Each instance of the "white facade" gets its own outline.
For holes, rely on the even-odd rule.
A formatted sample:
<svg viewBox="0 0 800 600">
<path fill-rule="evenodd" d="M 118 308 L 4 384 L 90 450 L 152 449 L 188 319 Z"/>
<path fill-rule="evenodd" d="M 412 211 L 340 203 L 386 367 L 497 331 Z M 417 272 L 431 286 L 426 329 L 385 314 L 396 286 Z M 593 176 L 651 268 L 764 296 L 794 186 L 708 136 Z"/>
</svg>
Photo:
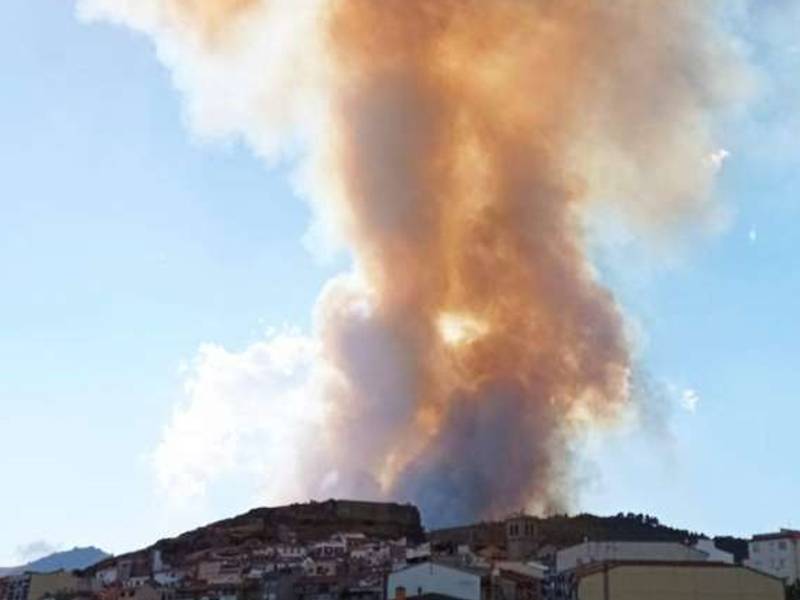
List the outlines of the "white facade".
<svg viewBox="0 0 800 600">
<path fill-rule="evenodd" d="M 800 580 L 800 532 L 784 529 L 775 534 L 755 535 L 748 544 L 749 559 L 745 561 L 745 565 L 757 570 L 783 579 L 789 584 Z"/>
<path fill-rule="evenodd" d="M 101 585 L 105 586 L 109 586 L 113 584 L 117 581 L 118 577 L 118 571 L 115 565 L 110 567 L 104 568 L 97 571 L 95 576 L 96 580 L 100 582 Z"/>
<path fill-rule="evenodd" d="M 430 558 L 432 554 L 431 549 L 431 544 L 428 542 L 414 547 L 406 547 L 406 560 L 410 562 L 413 561 L 419 561 L 425 559 Z"/>
<path fill-rule="evenodd" d="M 733 554 L 719 549 L 711 539 L 699 539 L 694 546 L 696 549 L 706 553 L 708 557 L 708 562 L 720 562 L 728 564 L 734 564 L 735 560 Z"/>
<path fill-rule="evenodd" d="M 565 571 L 571 570 L 583 565 L 608 561 L 654 561 L 687 562 L 704 562 L 708 560 L 708 555 L 704 552 L 677 542 L 632 542 L 614 541 L 596 542 L 588 541 L 581 544 L 560 550 L 556 554 L 556 568 L 559 573 Z"/>
<path fill-rule="evenodd" d="M 350 551 L 349 555 L 351 559 L 367 564 L 373 567 L 389 563 L 392 557 L 391 552 L 391 547 L 385 544 L 379 543 L 366 543 Z"/>
<path fill-rule="evenodd" d="M 327 558 L 340 557 L 345 555 L 347 551 L 347 542 L 338 536 L 326 541 L 318 542 L 312 545 L 310 549 L 311 555 L 317 558 Z"/>
<path fill-rule="evenodd" d="M 464 600 L 481 600 L 481 576 L 477 573 L 431 562 L 427 562 L 410 566 L 390 574 L 388 578 L 387 593 L 387 598 L 397 598 L 397 588 L 404 588 L 407 596 L 417 596 L 428 593 L 440 594 Z"/>
<path fill-rule="evenodd" d="M 166 571 L 155 572 L 152 579 L 160 586 L 165 587 L 174 587 L 181 582 L 183 578 L 182 575 L 179 571 L 165 570 Z"/>
<path fill-rule="evenodd" d="M 547 566 L 533 561 L 524 562 L 516 561 L 499 561 L 493 564 L 495 570 L 499 572 L 503 571 L 507 571 L 535 579 L 544 579 L 547 575 Z"/>
<path fill-rule="evenodd" d="M 143 575 L 141 576 L 133 576 L 128 578 L 124 583 L 124 587 L 128 589 L 134 589 L 142 586 L 149 582 L 150 578 L 148 575 Z"/>
<path fill-rule="evenodd" d="M 300 545 L 288 544 L 282 544 L 274 547 L 274 555 L 287 562 L 300 562 L 306 557 L 307 553 L 306 548 Z"/>
</svg>

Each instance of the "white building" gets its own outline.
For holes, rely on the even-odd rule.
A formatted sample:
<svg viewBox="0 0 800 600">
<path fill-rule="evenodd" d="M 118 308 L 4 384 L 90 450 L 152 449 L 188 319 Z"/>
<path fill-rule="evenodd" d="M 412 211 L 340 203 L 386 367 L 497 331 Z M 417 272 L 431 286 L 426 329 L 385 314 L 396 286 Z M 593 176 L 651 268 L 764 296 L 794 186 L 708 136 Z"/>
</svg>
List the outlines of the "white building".
<svg viewBox="0 0 800 600">
<path fill-rule="evenodd" d="M 387 598 L 398 598 L 398 589 L 402 588 L 407 597 L 418 596 L 425 594 L 438 594 L 465 600 L 481 600 L 481 574 L 475 571 L 453 566 L 447 566 L 433 562 L 425 562 L 412 565 L 388 575 L 387 590 Z"/>
<path fill-rule="evenodd" d="M 352 560 L 375 567 L 390 563 L 392 558 L 391 548 L 388 544 L 377 542 L 369 542 L 361 545 L 351 550 L 349 555 Z"/>
<path fill-rule="evenodd" d="M 335 576 L 339 570 L 339 563 L 334 559 L 317 559 L 307 558 L 303 564 L 304 574 L 312 576 Z"/>
<path fill-rule="evenodd" d="M 125 588 L 129 589 L 133 589 L 141 587 L 148 583 L 150 580 L 150 575 L 136 575 L 134 576 L 130 576 L 123 584 Z"/>
<path fill-rule="evenodd" d="M 431 545 L 429 541 L 414 547 L 407 547 L 405 552 L 406 556 L 406 561 L 411 562 L 420 562 L 429 559 L 432 555 Z"/>
<path fill-rule="evenodd" d="M 800 531 L 782 529 L 776 533 L 756 535 L 748 542 L 749 559 L 745 561 L 745 565 L 760 571 L 783 579 L 789 584 L 800 580 Z"/>
<path fill-rule="evenodd" d="M 580 566 L 609 561 L 621 562 L 626 561 L 656 561 L 679 562 L 704 562 L 708 560 L 708 555 L 702 551 L 677 542 L 649 542 L 639 541 L 635 542 L 619 541 L 586 541 L 578 545 L 559 550 L 556 554 L 556 569 L 559 573 L 574 569 Z"/>
<path fill-rule="evenodd" d="M 717 547 L 713 540 L 704 538 L 702 538 L 695 543 L 693 547 L 707 554 L 709 562 L 717 562 L 729 564 L 734 564 L 735 558 L 733 554 L 722 550 Z"/>
<path fill-rule="evenodd" d="M 95 579 L 103 586 L 110 586 L 117 582 L 118 578 L 118 570 L 115 564 L 96 570 Z"/>
<path fill-rule="evenodd" d="M 162 570 L 153 574 L 153 579 L 159 586 L 168 588 L 175 587 L 183 580 L 184 576 L 182 572 L 178 570 Z"/>
<path fill-rule="evenodd" d="M 274 555 L 275 556 L 285 563 L 300 563 L 307 555 L 307 551 L 304 546 L 293 544 L 279 544 L 272 548 Z"/>
</svg>

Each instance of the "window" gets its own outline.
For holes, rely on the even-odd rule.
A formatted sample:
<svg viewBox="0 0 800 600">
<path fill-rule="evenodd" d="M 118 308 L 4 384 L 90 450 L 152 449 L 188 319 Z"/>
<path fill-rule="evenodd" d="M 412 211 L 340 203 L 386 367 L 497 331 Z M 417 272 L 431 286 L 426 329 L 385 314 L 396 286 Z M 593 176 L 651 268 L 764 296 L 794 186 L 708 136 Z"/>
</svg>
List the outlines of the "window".
<svg viewBox="0 0 800 600">
<path fill-rule="evenodd" d="M 752 550 L 754 553 L 758 553 L 759 551 L 759 545 L 757 542 L 753 542 L 752 545 Z"/>
<path fill-rule="evenodd" d="M 778 545 L 779 549 L 785 551 L 786 549 L 786 542 L 783 540 L 782 540 L 778 542 Z"/>
</svg>

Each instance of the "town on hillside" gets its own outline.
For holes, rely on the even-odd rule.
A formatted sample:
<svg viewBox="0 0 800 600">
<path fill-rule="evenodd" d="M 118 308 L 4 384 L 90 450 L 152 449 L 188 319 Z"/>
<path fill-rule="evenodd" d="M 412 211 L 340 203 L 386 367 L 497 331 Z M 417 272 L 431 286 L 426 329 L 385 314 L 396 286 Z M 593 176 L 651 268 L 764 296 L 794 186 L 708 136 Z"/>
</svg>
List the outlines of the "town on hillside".
<svg viewBox="0 0 800 600">
<path fill-rule="evenodd" d="M 606 518 L 590 516 L 540 518 L 520 513 L 501 520 L 427 531 L 422 528 L 419 511 L 413 505 L 333 500 L 260 509 L 158 542 L 145 549 L 105 559 L 83 570 L 16 573 L 0 578 L 0 600 L 408 600 L 413 598 L 436 600 L 634 600 L 646 599 L 717 600 L 779 600 L 800 598 L 800 531 L 786 530 L 753 536 L 748 540 L 705 537 L 695 533 L 663 527 L 656 518 L 632 514 Z"/>
</svg>

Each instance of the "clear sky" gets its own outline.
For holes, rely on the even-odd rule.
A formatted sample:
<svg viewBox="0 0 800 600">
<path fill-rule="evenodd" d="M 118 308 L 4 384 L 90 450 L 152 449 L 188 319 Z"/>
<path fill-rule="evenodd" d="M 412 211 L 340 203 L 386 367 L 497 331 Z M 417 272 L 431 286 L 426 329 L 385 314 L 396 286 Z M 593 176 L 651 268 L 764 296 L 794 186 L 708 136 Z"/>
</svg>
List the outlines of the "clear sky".
<svg viewBox="0 0 800 600">
<path fill-rule="evenodd" d="M 165 499 L 154 474 L 153 453 L 184 391 L 181 368 L 206 341 L 237 351 L 262 338 L 269 327 L 308 327 L 312 305 L 323 284 L 342 265 L 313 258 L 302 241 L 311 216 L 305 203 L 294 195 L 287 169 L 262 165 L 245 147 L 197 144 L 185 129 L 180 100 L 149 44 L 126 30 L 77 22 L 72 3 L 61 0 L 5 0 L 0 8 L 0 475 L 0 565 L 17 563 L 44 549 L 93 544 L 115 553 L 253 506 L 258 489 L 223 479 L 192 504 L 176 506 Z M 730 121 L 725 136 L 728 156 L 716 192 L 733 217 L 725 231 L 693 244 L 668 266 L 629 266 L 614 256 L 598 256 L 605 275 L 644 334 L 643 370 L 665 389 L 663 432 L 620 432 L 604 439 L 582 467 L 588 482 L 580 506 L 593 512 L 648 512 L 670 523 L 712 533 L 746 534 L 800 523 L 800 477 L 796 463 L 800 407 L 797 378 L 800 367 L 800 240 L 798 83 L 798 47 L 766 18 L 754 24 L 752 58 L 765 75 L 761 98 L 748 113 Z M 761 26 L 769 28 L 771 44 L 759 45 Z"/>
</svg>

